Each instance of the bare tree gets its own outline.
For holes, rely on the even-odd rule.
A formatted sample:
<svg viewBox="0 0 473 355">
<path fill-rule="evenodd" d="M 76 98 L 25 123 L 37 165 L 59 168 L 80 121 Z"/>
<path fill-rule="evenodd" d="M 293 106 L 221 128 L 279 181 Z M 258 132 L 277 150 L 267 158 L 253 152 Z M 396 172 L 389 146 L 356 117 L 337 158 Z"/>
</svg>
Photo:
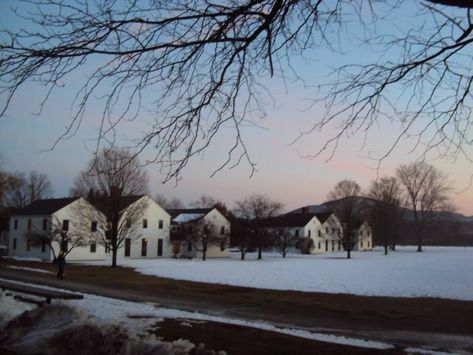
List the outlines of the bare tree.
<svg viewBox="0 0 473 355">
<path fill-rule="evenodd" d="M 411 151 L 418 150 L 423 158 L 429 153 L 442 157 L 465 156 L 472 161 L 467 148 L 472 146 L 471 121 L 473 98 L 471 91 L 473 80 L 472 54 L 473 36 L 473 2 L 464 0 L 431 0 L 427 2 L 399 2 L 401 12 L 405 6 L 413 6 L 419 26 L 399 27 L 399 31 L 378 32 L 365 40 L 369 47 L 381 54 L 376 61 L 341 66 L 333 72 L 332 82 L 321 88 L 323 94 L 319 101 L 323 102 L 327 110 L 325 115 L 309 131 L 318 131 L 334 126 L 338 127 L 336 133 L 321 145 L 314 157 L 328 151 L 334 153 L 340 140 L 347 135 L 359 134 L 364 136 L 364 143 L 368 143 L 371 127 L 395 121 L 401 128 L 394 135 L 392 140 L 387 140 L 386 147 L 375 157 L 381 163 L 406 138 L 412 139 Z M 391 17 L 398 21 L 395 10 Z M 390 26 L 378 26 L 378 29 L 391 28 Z"/>
<path fill-rule="evenodd" d="M 213 197 L 212 196 L 203 194 L 196 200 L 191 202 L 189 205 L 194 208 L 210 208 L 215 206 L 215 205 L 221 201 L 219 201 Z"/>
<path fill-rule="evenodd" d="M 37 200 L 42 199 L 50 198 L 53 193 L 52 187 L 49 179 L 47 175 L 34 171 L 32 171 L 28 174 L 15 172 L 13 175 L 12 185 L 10 189 L 5 195 L 6 204 L 11 207 L 21 208 L 26 206 Z"/>
<path fill-rule="evenodd" d="M 231 246 L 237 248 L 239 251 L 241 256 L 241 260 L 245 260 L 246 253 L 256 247 L 255 242 L 256 238 L 253 236 L 254 230 L 252 227 L 252 222 L 248 220 L 239 218 L 233 218 L 231 222 Z"/>
<path fill-rule="evenodd" d="M 272 232 L 272 237 L 275 240 L 274 245 L 275 248 L 281 255 L 284 259 L 286 257 L 287 253 L 291 247 L 295 246 L 295 244 L 299 239 L 300 238 L 290 233 L 291 232 L 284 228 Z"/>
<path fill-rule="evenodd" d="M 83 199 L 79 199 L 71 206 L 74 219 L 65 227 L 62 222 L 57 217 L 53 216 L 50 222 L 47 226 L 46 230 L 36 228 L 26 233 L 27 242 L 37 246 L 44 244 L 48 246 L 52 253 L 54 262 L 60 256 L 66 257 L 72 250 L 78 247 L 87 247 L 94 243 L 103 244 L 105 240 L 105 232 L 106 222 L 104 216 L 89 203 Z"/>
<path fill-rule="evenodd" d="M 448 196 L 450 189 L 446 175 L 434 167 L 422 161 L 419 161 L 404 165 L 399 166 L 396 173 L 404 189 L 407 196 L 407 206 L 412 209 L 414 217 L 417 240 L 418 242 L 417 251 L 421 253 L 426 228 L 437 216 L 436 212 L 452 209 Z"/>
<path fill-rule="evenodd" d="M 261 84 L 266 77 L 301 79 L 292 60 L 318 47 L 334 48 L 348 26 L 371 27 L 363 33 L 374 33 L 372 38 L 396 53 L 380 63 L 340 68 L 338 80 L 330 87 L 324 101 L 330 111 L 313 129 L 323 128 L 334 120 L 341 120 L 341 131 L 322 148 L 339 140 L 343 132 L 365 132 L 383 117 L 384 109 L 393 108 L 394 94 L 390 91 L 423 95 L 411 96 L 403 109 L 397 108 L 391 118 L 398 117 L 406 124 L 400 135 L 405 135 L 414 122 L 426 117 L 426 126 L 435 125 L 438 138 L 431 141 L 430 148 L 447 142 L 457 153 L 471 138 L 464 134 L 464 125 L 468 126 L 471 107 L 471 59 L 472 27 L 471 0 L 433 0 L 418 3 L 422 11 L 418 17 L 423 26 L 408 29 L 406 35 L 381 36 L 374 32 L 377 28 L 393 28 L 392 24 L 381 27 L 378 22 L 387 19 L 390 12 L 406 7 L 410 2 L 399 0 L 385 2 L 340 0 L 334 1 L 299 1 L 269 0 L 219 3 L 193 0 L 155 1 L 149 3 L 96 1 L 65 2 L 57 0 L 26 0 L 25 12 L 17 11 L 25 25 L 20 30 L 2 29 L 0 68 L 1 91 L 6 99 L 0 115 L 4 115 L 18 90 L 32 80 L 46 86 L 45 95 L 40 108 L 79 70 L 89 71 L 76 94 L 73 119 L 60 139 L 74 134 L 91 102 L 99 101 L 103 106 L 98 135 L 99 140 L 115 140 L 115 130 L 121 121 L 136 119 L 144 109 L 155 114 L 155 121 L 135 145 L 139 152 L 149 145 L 156 148 L 154 162 L 160 162 L 166 173 L 166 180 L 177 178 L 190 159 L 200 153 L 213 143 L 222 126 L 234 128 L 234 137 L 228 148 L 228 156 L 217 170 L 246 160 L 254 172 L 254 164 L 246 148 L 240 126 L 252 117 L 264 115 L 265 89 Z M 444 125 L 453 128 L 454 137 L 447 135 Z M 146 93 L 153 91 L 153 101 L 147 99 Z"/>
<path fill-rule="evenodd" d="M 252 234 L 254 244 L 258 250 L 258 259 L 262 259 L 262 250 L 273 245 L 273 241 L 267 230 L 264 223 L 265 219 L 276 216 L 283 209 L 283 204 L 279 202 L 271 200 L 268 196 L 256 194 L 254 194 L 241 201 L 236 202 L 235 214 L 239 217 L 247 220 Z"/>
<path fill-rule="evenodd" d="M 155 195 L 155 201 L 162 207 L 165 209 L 181 209 L 185 207 L 184 203 L 179 199 L 175 197 L 169 200 L 163 195 L 159 193 Z"/>
<path fill-rule="evenodd" d="M 358 234 L 355 233 L 358 221 L 359 223 L 361 205 L 358 198 L 361 192 L 360 186 L 355 182 L 351 180 L 342 180 L 335 186 L 333 190 L 329 192 L 327 199 L 331 201 L 330 206 L 339 219 L 342 225 L 342 233 L 338 236 L 347 254 L 347 258 L 351 259 L 351 251 L 357 243 Z"/>
<path fill-rule="evenodd" d="M 209 247 L 214 246 L 218 246 L 224 249 L 228 246 L 229 240 L 229 234 L 221 235 L 216 226 L 212 223 L 202 218 L 194 222 L 189 223 L 190 229 L 187 234 L 186 241 L 192 245 L 194 249 L 202 253 L 202 260 L 205 261 L 207 253 Z"/>
<path fill-rule="evenodd" d="M 138 158 L 129 151 L 121 149 L 103 149 L 96 158 L 91 159 L 88 169 L 81 172 L 74 182 L 73 193 L 85 197 L 105 215 L 109 225 L 108 230 L 108 237 L 112 254 L 112 267 L 117 266 L 117 252 L 122 246 L 126 237 L 136 235 L 140 219 L 147 207 L 147 202 L 140 196 L 146 192 L 148 179 L 146 174 L 142 169 Z"/>
<path fill-rule="evenodd" d="M 403 211 L 401 207 L 404 203 L 402 199 L 402 191 L 398 181 L 395 177 L 383 177 L 373 181 L 369 191 L 368 196 L 375 200 L 374 205 L 371 210 L 371 225 L 378 240 L 382 241 L 386 256 L 388 253 L 388 248 L 395 245 L 399 235 L 402 221 L 402 213 Z"/>
</svg>

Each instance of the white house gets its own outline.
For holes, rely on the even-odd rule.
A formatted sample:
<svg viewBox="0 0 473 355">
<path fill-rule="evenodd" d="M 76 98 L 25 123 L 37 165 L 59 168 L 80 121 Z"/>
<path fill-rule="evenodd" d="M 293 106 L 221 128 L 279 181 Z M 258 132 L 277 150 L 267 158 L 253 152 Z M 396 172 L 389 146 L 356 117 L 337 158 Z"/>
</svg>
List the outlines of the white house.
<svg viewBox="0 0 473 355">
<path fill-rule="evenodd" d="M 370 226 L 367 221 L 363 220 L 363 221 L 358 222 L 356 230 L 354 232 L 357 236 L 355 245 L 354 246 L 353 250 L 362 251 L 370 251 L 373 249 L 372 234 L 372 230 Z"/>
<path fill-rule="evenodd" d="M 202 258 L 202 247 L 198 242 L 195 246 L 190 241 L 193 232 L 195 234 L 195 228 L 200 221 L 205 223 L 213 228 L 213 232 L 217 239 L 221 239 L 220 245 L 212 244 L 207 247 L 206 257 L 229 257 L 229 249 L 228 247 L 231 224 L 217 208 L 203 208 L 201 209 L 171 209 L 167 211 L 172 215 L 171 238 L 174 248 L 174 255 L 197 258 Z"/>
<path fill-rule="evenodd" d="M 37 200 L 26 207 L 17 211 L 10 219 L 9 238 L 9 255 L 12 256 L 37 258 L 46 261 L 52 261 L 59 254 L 60 248 L 59 240 L 64 241 L 65 249 L 70 250 L 66 257 L 67 260 L 104 260 L 103 232 L 104 216 L 83 198 L 75 198 L 65 198 Z M 48 246 L 47 239 L 51 240 L 51 247 Z M 60 240 L 57 235 L 62 235 Z"/>
<path fill-rule="evenodd" d="M 120 206 L 123 211 L 121 216 L 122 220 L 118 223 L 123 228 L 118 237 L 122 241 L 118 251 L 118 257 L 123 258 L 164 258 L 172 256 L 172 246 L 170 240 L 170 214 L 165 210 L 151 198 L 148 195 L 124 196 L 120 202 Z M 106 206 L 98 201 L 95 205 L 107 215 Z M 107 253 L 110 253 L 110 249 L 107 245 Z"/>
<path fill-rule="evenodd" d="M 283 231 L 301 239 L 307 237 L 311 239 L 313 247 L 309 250 L 313 254 L 335 251 L 339 251 L 343 249 L 339 236 L 341 229 L 340 223 L 337 217 L 331 212 L 323 213 L 310 214 L 306 213 L 302 214 L 288 214 L 268 219 L 266 223 L 268 230 L 276 233 Z M 298 247 L 296 242 L 295 248 Z"/>
</svg>

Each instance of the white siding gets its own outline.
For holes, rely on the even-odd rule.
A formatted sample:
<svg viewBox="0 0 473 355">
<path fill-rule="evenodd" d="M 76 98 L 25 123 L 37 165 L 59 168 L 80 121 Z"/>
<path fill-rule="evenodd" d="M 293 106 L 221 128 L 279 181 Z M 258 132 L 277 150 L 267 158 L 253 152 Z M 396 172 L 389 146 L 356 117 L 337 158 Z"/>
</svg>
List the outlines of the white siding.
<svg viewBox="0 0 473 355">
<path fill-rule="evenodd" d="M 170 240 L 170 225 L 171 217 L 166 211 L 153 200 L 147 196 L 141 198 L 146 200 L 147 204 L 146 210 L 141 218 L 137 222 L 139 225 L 134 234 L 127 236 L 131 239 L 130 258 L 158 258 L 158 244 L 160 239 L 162 240 L 162 254 L 159 258 L 168 258 L 172 256 L 172 246 Z M 118 254 L 121 257 L 125 257 L 125 240 L 119 249 Z M 142 256 L 142 246 L 143 240 L 147 240 L 146 256 Z M 147 228 L 143 228 L 143 219 L 147 219 Z M 160 221 L 162 221 L 162 228 L 160 228 Z M 140 199 L 134 203 L 139 203 Z"/>
<path fill-rule="evenodd" d="M 43 220 L 47 220 L 48 227 L 53 223 L 58 223 L 62 225 L 63 220 L 69 220 L 69 233 L 77 231 L 79 222 L 76 215 L 77 208 L 85 209 L 89 208 L 94 210 L 94 215 L 100 216 L 100 213 L 96 211 L 89 203 L 81 198 L 50 215 L 21 216 L 17 215 L 11 217 L 10 224 L 9 255 L 13 256 L 38 258 L 45 261 L 52 261 L 54 256 L 50 249 L 46 244 L 44 249 L 42 245 L 30 245 L 29 250 L 26 234 L 29 230 L 39 232 L 43 232 Z M 104 252 L 104 246 L 100 243 L 104 237 L 95 232 L 96 246 L 96 253 L 90 253 L 90 246 L 76 247 L 67 255 L 66 260 L 70 261 L 89 260 L 103 260 L 105 255 Z M 53 247 L 57 255 L 59 251 L 59 243 L 53 243 Z M 17 220 L 17 229 L 15 229 L 15 220 Z M 31 220 L 31 228 L 28 227 Z M 16 240 L 16 248 L 13 247 Z M 92 231 L 90 237 L 94 236 Z M 81 231 L 86 228 L 80 228 Z"/>
<path fill-rule="evenodd" d="M 217 232 L 219 234 L 221 229 L 223 226 L 225 234 L 229 237 L 230 233 L 231 224 L 218 210 L 214 208 L 202 218 L 212 224 Z M 220 246 L 213 245 L 208 247 L 206 255 L 207 258 L 217 258 L 228 257 L 230 256 L 228 245 L 229 241 L 227 239 L 227 245 L 225 245 L 225 249 L 222 251 Z M 183 241 L 180 254 L 189 257 L 198 258 L 202 258 L 202 252 L 196 251 L 194 247 L 192 247 L 192 251 L 188 252 L 188 243 Z"/>
</svg>

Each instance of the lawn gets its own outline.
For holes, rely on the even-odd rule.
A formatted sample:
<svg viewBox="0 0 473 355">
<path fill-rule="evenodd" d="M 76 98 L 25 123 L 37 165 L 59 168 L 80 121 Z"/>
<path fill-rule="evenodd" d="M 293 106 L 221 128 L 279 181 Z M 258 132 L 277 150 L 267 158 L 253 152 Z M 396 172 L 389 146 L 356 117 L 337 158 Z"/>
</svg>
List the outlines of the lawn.
<svg viewBox="0 0 473 355">
<path fill-rule="evenodd" d="M 248 254 L 248 260 L 240 261 L 238 253 L 232 253 L 231 258 L 202 260 L 150 259 L 146 260 L 134 259 L 119 259 L 119 264 L 136 269 L 139 273 L 175 279 L 260 288 L 365 295 L 403 297 L 433 297 L 463 300 L 473 300 L 473 248 L 453 247 L 425 247 L 424 252 L 418 254 L 413 247 L 400 247 L 397 251 L 385 256 L 380 248 L 370 252 L 353 252 L 351 260 L 347 260 L 344 253 L 332 253 L 320 255 L 303 255 L 291 254 L 285 259 L 274 253 L 263 254 L 263 260 L 256 260 L 256 254 Z M 108 264 L 107 260 L 94 264 Z"/>
</svg>

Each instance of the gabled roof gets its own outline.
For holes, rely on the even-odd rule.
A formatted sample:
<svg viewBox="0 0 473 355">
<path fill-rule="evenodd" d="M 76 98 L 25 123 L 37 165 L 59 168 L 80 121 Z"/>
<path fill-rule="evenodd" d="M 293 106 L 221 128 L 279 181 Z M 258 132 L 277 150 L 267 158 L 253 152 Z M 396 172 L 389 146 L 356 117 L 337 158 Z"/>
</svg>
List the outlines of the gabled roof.
<svg viewBox="0 0 473 355">
<path fill-rule="evenodd" d="M 15 214 L 20 216 L 25 215 L 50 215 L 70 204 L 81 197 L 74 197 L 72 198 L 45 199 L 35 201 L 29 205 L 23 208 L 16 211 Z"/>
<path fill-rule="evenodd" d="M 311 214 L 291 214 L 289 215 L 284 215 L 277 217 L 269 218 L 265 220 L 265 225 L 268 227 L 303 227 L 307 225 L 315 216 Z"/>
<path fill-rule="evenodd" d="M 110 207 L 109 206 L 110 200 L 106 198 L 101 198 L 97 199 L 94 199 L 87 202 L 89 202 L 100 211 L 106 215 Z M 120 211 L 129 207 L 129 206 L 137 201 L 147 195 L 133 195 L 131 196 L 125 196 L 120 199 L 119 204 Z"/>
<path fill-rule="evenodd" d="M 211 211 L 214 209 L 213 207 L 211 208 L 202 208 L 180 209 L 172 209 L 166 210 L 171 216 L 171 224 L 180 224 L 200 220 Z"/>
<path fill-rule="evenodd" d="M 265 221 L 265 224 L 269 227 L 305 227 L 315 216 L 321 224 L 324 224 L 329 217 L 334 213 L 332 212 L 325 212 L 323 213 L 313 213 L 287 214 L 276 217 L 270 218 Z"/>
<path fill-rule="evenodd" d="M 172 219 L 182 214 L 201 214 L 205 215 L 207 214 L 214 209 L 213 207 L 211 208 L 199 208 L 179 209 L 167 209 L 166 211 L 170 214 Z"/>
<path fill-rule="evenodd" d="M 322 225 L 323 224 L 327 221 L 327 219 L 334 213 L 332 212 L 324 212 L 322 213 L 316 213 L 315 215 Z"/>
</svg>

